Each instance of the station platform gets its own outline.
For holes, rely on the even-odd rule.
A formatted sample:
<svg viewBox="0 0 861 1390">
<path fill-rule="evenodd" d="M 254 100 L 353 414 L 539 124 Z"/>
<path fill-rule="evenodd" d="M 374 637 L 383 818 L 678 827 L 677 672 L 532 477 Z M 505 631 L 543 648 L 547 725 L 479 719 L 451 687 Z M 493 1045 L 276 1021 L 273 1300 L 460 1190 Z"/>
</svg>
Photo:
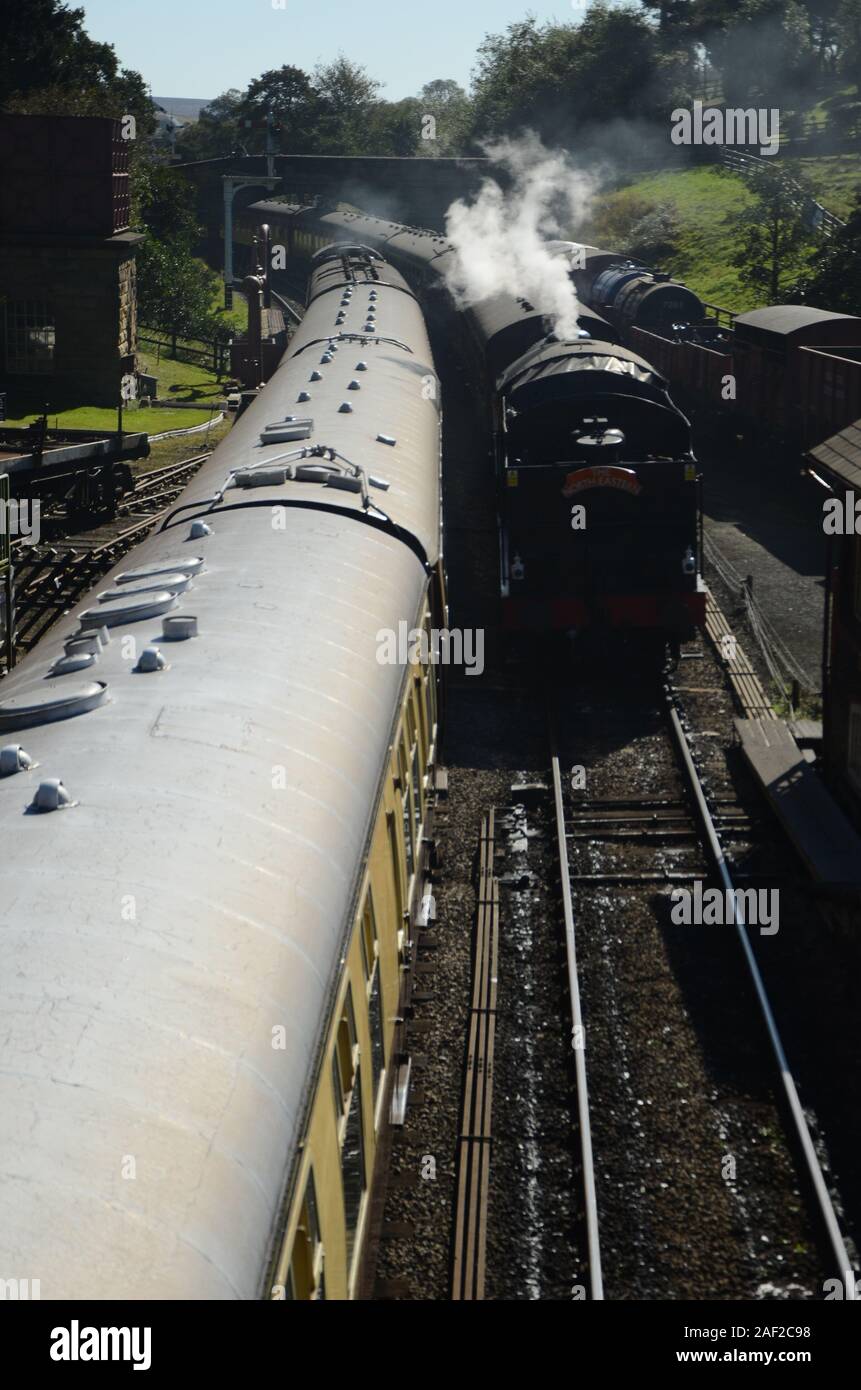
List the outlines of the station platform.
<svg viewBox="0 0 861 1390">
<path fill-rule="evenodd" d="M 815 882 L 820 885 L 824 896 L 861 902 L 861 839 L 834 800 L 809 760 L 809 753 L 799 745 L 785 721 L 773 718 L 739 718 L 734 721 L 746 759 L 785 831 Z"/>
</svg>

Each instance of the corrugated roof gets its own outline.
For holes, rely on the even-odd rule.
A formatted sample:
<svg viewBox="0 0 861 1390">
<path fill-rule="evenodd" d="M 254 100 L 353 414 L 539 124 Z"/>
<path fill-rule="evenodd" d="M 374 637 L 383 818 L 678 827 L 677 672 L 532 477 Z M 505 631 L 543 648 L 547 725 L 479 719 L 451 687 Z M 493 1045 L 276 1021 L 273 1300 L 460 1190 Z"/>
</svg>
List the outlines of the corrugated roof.
<svg viewBox="0 0 861 1390">
<path fill-rule="evenodd" d="M 820 466 L 851 487 L 861 489 L 861 419 L 810 450 L 808 456 Z"/>
<path fill-rule="evenodd" d="M 806 305 L 787 304 L 764 307 L 737 316 L 735 320 L 735 329 L 749 327 L 760 331 L 783 335 L 792 334 L 815 323 L 842 319 L 849 320 L 855 316 L 820 309 Z M 857 321 L 861 329 L 861 317 Z"/>
</svg>

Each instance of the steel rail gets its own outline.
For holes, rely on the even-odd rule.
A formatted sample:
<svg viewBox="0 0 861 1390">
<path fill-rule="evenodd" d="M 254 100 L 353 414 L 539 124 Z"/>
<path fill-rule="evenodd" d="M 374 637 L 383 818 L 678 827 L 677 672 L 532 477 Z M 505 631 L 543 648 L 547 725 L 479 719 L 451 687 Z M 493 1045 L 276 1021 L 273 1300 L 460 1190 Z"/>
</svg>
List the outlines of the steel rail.
<svg viewBox="0 0 861 1390">
<path fill-rule="evenodd" d="M 585 1032 L 582 1015 L 576 952 L 576 942 L 560 764 L 551 727 L 552 756 L 551 761 L 556 820 L 557 842 L 563 905 L 566 957 L 572 1022 L 572 1046 L 574 1051 L 578 1115 L 582 1164 L 591 1298 L 597 1301 L 604 1300 L 598 1216 L 585 1054 Z"/>
<path fill-rule="evenodd" d="M 725 856 L 675 703 L 672 691 L 667 686 L 666 693 L 671 726 L 715 865 L 731 904 L 732 916 L 765 1024 L 798 1141 L 800 1145 L 819 1211 L 840 1276 L 846 1285 L 846 1298 L 855 1298 L 852 1265 L 803 1109 L 762 977 L 748 934 L 743 912 L 739 907 L 733 882 Z"/>
</svg>

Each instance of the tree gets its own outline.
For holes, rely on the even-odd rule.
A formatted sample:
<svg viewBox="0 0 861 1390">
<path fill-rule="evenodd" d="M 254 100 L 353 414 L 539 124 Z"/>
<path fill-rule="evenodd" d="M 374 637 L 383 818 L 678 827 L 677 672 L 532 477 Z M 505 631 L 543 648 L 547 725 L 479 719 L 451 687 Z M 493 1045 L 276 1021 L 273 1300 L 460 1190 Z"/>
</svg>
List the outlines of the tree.
<svg viewBox="0 0 861 1390">
<path fill-rule="evenodd" d="M 632 259 L 653 266 L 660 265 L 675 254 L 680 230 L 676 206 L 671 202 L 664 202 L 655 207 L 632 224 L 620 247 Z"/>
<path fill-rule="evenodd" d="M 313 153 L 361 154 L 365 151 L 371 113 L 377 100 L 381 84 L 369 76 L 365 68 L 340 54 L 332 63 L 317 66 L 313 74 L 313 84 L 317 97 L 313 137 Z"/>
<path fill-rule="evenodd" d="M 659 35 L 663 46 L 674 45 L 687 39 L 695 22 L 696 12 L 695 0 L 640 0 L 643 8 L 656 16 Z"/>
<path fill-rule="evenodd" d="M 746 0 L 729 5 L 708 0 L 700 10 L 700 22 L 706 26 L 710 19 L 714 27 L 707 28 L 703 40 L 713 63 L 721 73 L 724 96 L 728 104 L 745 108 L 761 106 L 796 109 L 804 93 L 813 87 L 815 67 L 809 15 L 799 0 Z"/>
<path fill-rule="evenodd" d="M 195 207 L 195 194 L 193 186 L 179 174 L 167 166 L 148 161 L 140 164 L 136 184 L 135 222 L 151 236 L 162 242 L 182 243 L 191 251 L 196 241 L 199 231 Z"/>
<path fill-rule="evenodd" d="M 861 0 L 841 0 L 838 16 L 838 23 L 840 47 L 839 65 L 840 73 L 855 83 L 857 88 L 861 89 Z"/>
<path fill-rule="evenodd" d="M 442 155 L 449 156 L 465 154 L 469 150 L 473 118 L 472 104 L 466 92 L 453 79 L 436 79 L 423 86 L 418 98 L 422 117 L 429 115 L 434 118 L 435 130 L 432 139 L 422 138 L 419 143 L 419 153 L 429 155 Z"/>
<path fill-rule="evenodd" d="M 861 315 L 861 194 L 859 194 L 852 212 L 846 225 L 824 242 L 812 259 L 809 274 L 801 278 L 795 288 L 795 296 L 813 304 L 826 306 L 831 310 Z"/>
<path fill-rule="evenodd" d="M 421 147 L 422 113 L 421 103 L 415 98 L 406 98 L 397 103 L 377 102 L 368 110 L 365 136 L 361 152 L 371 155 L 407 157 L 433 152 Z"/>
<path fill-rule="evenodd" d="M 192 161 L 229 156 L 240 144 L 239 124 L 244 94 L 237 89 L 229 89 L 200 110 L 197 121 L 183 127 L 178 134 L 176 142 L 176 152 L 179 160 Z"/>
<path fill-rule="evenodd" d="M 272 115 L 280 127 L 279 138 L 280 148 L 285 152 L 304 146 L 312 132 L 319 105 L 319 96 L 305 71 L 286 64 L 279 69 L 269 70 L 250 83 L 241 100 L 238 110 L 242 142 L 251 153 L 262 153 L 265 147 L 265 132 L 259 124 L 266 115 Z M 242 125 L 243 121 L 257 122 L 259 128 L 248 131 Z"/>
<path fill-rule="evenodd" d="M 3 6 L 0 51 L 0 109 L 27 114 L 102 115 L 120 116 L 130 114 L 136 117 L 139 138 L 152 134 L 155 127 L 154 107 L 140 73 L 120 68 L 113 45 L 92 41 L 83 29 L 84 9 L 70 9 L 59 0 L 16 0 Z"/>
<path fill-rule="evenodd" d="M 751 205 L 729 219 L 730 230 L 737 236 L 735 252 L 731 262 L 739 271 L 741 281 L 767 296 L 770 303 L 777 303 L 792 295 L 806 258 L 806 252 L 813 235 L 809 214 L 813 204 L 812 187 L 806 177 L 795 171 L 789 176 L 785 163 L 780 166 L 764 163 L 750 176 L 750 187 L 756 199 Z"/>
<path fill-rule="evenodd" d="M 137 284 L 139 319 L 145 326 L 171 334 L 174 353 L 177 338 L 207 338 L 215 335 L 212 306 L 220 284 L 218 277 L 204 262 L 193 256 L 187 244 L 179 240 L 167 244 L 149 236 L 137 255 Z"/>
<path fill-rule="evenodd" d="M 540 26 L 534 16 L 510 25 L 504 34 L 488 35 L 480 46 L 473 80 L 476 134 L 483 137 L 514 133 L 531 127 L 550 145 L 581 142 L 584 132 L 606 129 L 610 120 L 665 118 L 686 72 L 693 72 L 693 56 L 684 50 L 663 49 L 657 29 L 640 9 L 629 5 L 615 9 L 603 0 L 595 0 L 579 25 L 548 23 Z"/>
</svg>

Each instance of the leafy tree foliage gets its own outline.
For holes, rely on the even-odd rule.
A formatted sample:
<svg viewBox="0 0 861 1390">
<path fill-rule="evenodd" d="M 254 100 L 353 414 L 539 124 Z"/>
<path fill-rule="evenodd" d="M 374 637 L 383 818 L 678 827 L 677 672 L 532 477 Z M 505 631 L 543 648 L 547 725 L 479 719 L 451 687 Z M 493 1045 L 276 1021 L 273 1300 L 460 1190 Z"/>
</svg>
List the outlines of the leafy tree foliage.
<svg viewBox="0 0 861 1390">
<path fill-rule="evenodd" d="M 540 26 L 534 16 L 510 25 L 505 34 L 489 35 L 480 46 L 474 80 L 476 132 L 480 135 L 512 134 L 524 127 L 534 128 L 548 144 L 576 144 L 586 130 L 614 119 L 648 119 L 667 114 L 694 63 L 692 54 L 665 42 L 643 11 L 631 5 L 615 8 L 596 0 L 578 26 L 549 23 Z"/>
<path fill-rule="evenodd" d="M 745 107 L 796 107 L 800 92 L 812 85 L 815 66 L 808 13 L 798 0 L 741 0 L 741 4 L 734 5 L 724 24 L 708 33 L 705 39 L 711 58 L 722 74 L 724 97 L 729 105 Z"/>
<path fill-rule="evenodd" d="M 140 73 L 120 68 L 113 45 L 95 42 L 84 32 L 84 9 L 70 9 L 59 0 L 16 0 L 2 5 L 2 37 L 0 41 L 0 110 L 30 114 L 43 114 L 136 116 L 139 138 L 151 134 L 155 128 L 154 107 Z"/>
<path fill-rule="evenodd" d="M 201 260 L 195 257 L 187 243 L 180 238 L 165 243 L 149 236 L 137 255 L 137 283 L 139 318 L 147 327 L 170 333 L 173 337 L 211 339 L 218 332 L 211 307 L 220 285 L 219 277 Z"/>
<path fill-rule="evenodd" d="M 134 218 L 136 225 L 160 241 L 172 240 L 183 243 L 190 248 L 195 244 L 198 234 L 194 189 L 180 174 L 164 165 L 146 161 L 141 164 L 136 182 L 136 203 Z"/>
<path fill-rule="evenodd" d="M 176 154 L 179 159 L 191 162 L 211 158 L 225 157 L 240 149 L 245 141 L 240 139 L 240 121 L 242 117 L 243 94 L 237 89 L 231 89 L 216 98 L 201 109 L 197 121 L 181 127 L 176 140 Z"/>
<path fill-rule="evenodd" d="M 741 281 L 761 293 L 768 303 L 792 302 L 800 274 L 806 263 L 808 249 L 813 236 L 809 214 L 813 201 L 812 186 L 804 175 L 793 169 L 790 183 L 786 165 L 763 164 L 750 176 L 750 187 L 756 198 L 752 204 L 729 219 L 729 230 L 734 239 L 735 251 L 732 263 L 739 271 Z"/>
<path fill-rule="evenodd" d="M 363 68 L 340 54 L 333 62 L 318 66 L 311 77 L 290 64 L 265 72 L 243 92 L 231 90 L 201 110 L 199 121 L 183 129 L 177 140 L 177 154 L 184 160 L 215 158 L 237 151 L 255 155 L 263 153 L 266 147 L 265 119 L 268 113 L 277 123 L 277 145 L 282 152 L 330 154 L 390 153 L 395 151 L 369 149 L 369 140 L 379 140 L 387 124 L 397 140 L 399 115 L 396 104 L 381 103 L 392 108 L 388 122 L 379 111 L 379 85 Z"/>
<path fill-rule="evenodd" d="M 826 307 L 834 311 L 861 314 L 861 194 L 859 194 L 846 226 L 824 243 L 812 259 L 809 273 L 800 279 L 794 292 L 797 297 L 817 306 Z"/>
</svg>

